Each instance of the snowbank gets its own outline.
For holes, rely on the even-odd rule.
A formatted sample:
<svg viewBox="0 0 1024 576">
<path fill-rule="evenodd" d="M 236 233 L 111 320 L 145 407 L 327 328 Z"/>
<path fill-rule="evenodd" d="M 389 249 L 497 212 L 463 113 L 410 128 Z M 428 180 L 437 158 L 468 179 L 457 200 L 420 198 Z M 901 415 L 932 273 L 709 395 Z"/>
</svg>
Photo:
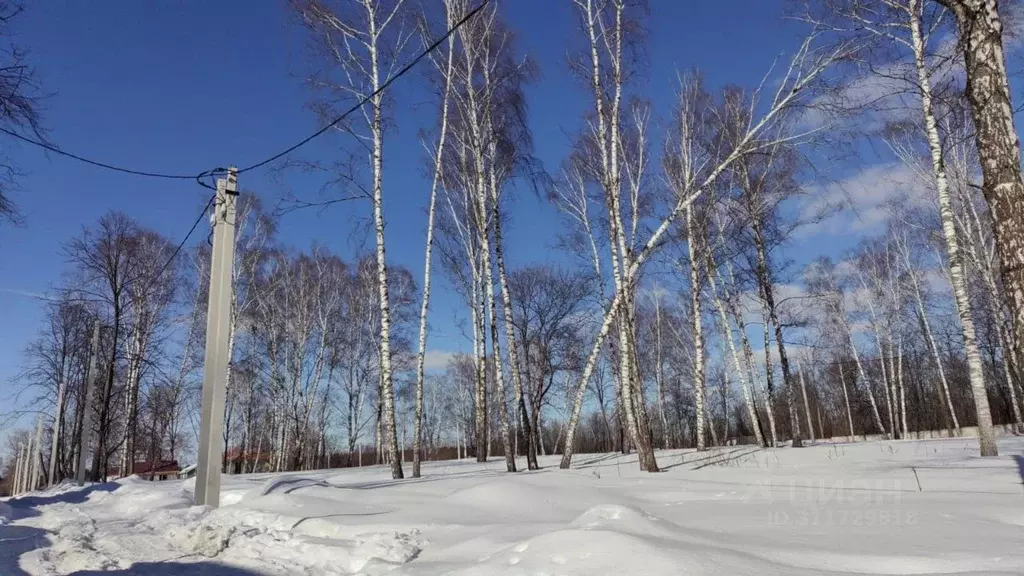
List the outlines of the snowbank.
<svg viewBox="0 0 1024 576">
<path fill-rule="evenodd" d="M 427 463 L 423 478 L 392 481 L 384 467 L 224 477 L 220 510 L 193 506 L 194 480 L 153 483 L 130 478 L 80 489 L 69 485 L 0 503 L 0 574 L 36 575 L 115 570 L 141 574 L 445 574 L 969 574 L 1024 573 L 1024 438 L 1000 438 L 1000 459 L 979 459 L 974 440 L 954 439 L 819 445 L 803 449 L 756 450 L 749 447 L 725 447 L 708 452 L 674 451 L 658 453 L 664 473 L 651 475 L 637 471 L 635 455 L 578 455 L 574 470 L 558 471 L 556 458 L 542 459 L 543 471 L 504 474 L 503 461 Z"/>
</svg>

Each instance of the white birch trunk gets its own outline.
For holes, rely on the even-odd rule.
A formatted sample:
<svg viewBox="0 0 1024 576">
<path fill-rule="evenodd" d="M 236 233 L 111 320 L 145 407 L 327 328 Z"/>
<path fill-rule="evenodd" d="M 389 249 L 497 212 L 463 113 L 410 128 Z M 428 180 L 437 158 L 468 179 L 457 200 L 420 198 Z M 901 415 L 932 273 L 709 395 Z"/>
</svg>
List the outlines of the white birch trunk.
<svg viewBox="0 0 1024 576">
<path fill-rule="evenodd" d="M 391 457 L 391 471 L 393 479 L 400 479 L 404 476 L 399 452 L 395 411 L 394 387 L 391 360 L 391 318 L 385 244 L 382 188 L 383 166 L 383 95 L 378 94 L 371 99 L 372 113 L 372 184 L 374 219 L 376 238 L 377 281 L 379 298 L 381 330 L 381 388 L 383 431 L 387 449 Z M 371 40 L 368 44 L 370 59 L 370 72 L 373 92 L 380 89 L 378 49 L 377 43 L 379 35 L 374 7 L 367 3 L 368 34 Z"/>
<path fill-rule="evenodd" d="M 969 244 L 968 255 L 972 256 L 985 281 L 989 296 L 990 308 L 994 317 L 1003 357 L 1002 363 L 1004 382 L 1009 392 L 1014 420 L 1014 428 L 1019 433 L 1024 430 L 1017 393 L 1017 387 L 1013 374 L 1017 372 L 1016 346 L 1007 329 L 1008 319 L 1006 315 L 1005 296 L 998 288 L 995 278 L 994 251 L 986 255 L 986 245 L 983 235 L 982 223 L 974 202 L 964 191 L 960 191 L 961 202 L 970 217 L 964 219 L 965 235 Z"/>
<path fill-rule="evenodd" d="M 841 363 L 837 363 L 840 375 L 840 379 L 843 395 L 844 402 L 848 424 L 849 429 L 849 433 L 851 440 L 855 440 L 855 432 L 852 418 L 852 414 L 847 387 L 845 379 L 845 371 Z"/>
<path fill-rule="evenodd" d="M 566 430 L 565 443 L 560 468 L 567 469 L 571 467 L 571 460 L 574 453 L 573 441 L 580 417 L 588 383 L 593 374 L 600 352 L 601 348 L 615 318 L 622 299 L 622 293 L 617 290 L 606 312 L 605 311 L 604 319 L 586 362 L 582 375 L 573 394 L 573 406 Z"/>
<path fill-rule="evenodd" d="M 917 309 L 936 367 L 946 405 L 956 436 L 961 436 L 960 424 L 950 396 L 949 386 L 939 349 L 932 331 L 928 315 L 924 306 L 924 302 L 919 280 L 911 266 L 908 248 L 903 243 L 901 249 L 914 292 Z"/>
<path fill-rule="evenodd" d="M 863 384 L 866 392 L 868 396 L 876 426 L 879 432 L 883 434 L 886 433 L 874 394 L 871 388 L 871 384 L 861 363 L 859 354 L 856 348 L 852 329 L 849 325 L 844 313 L 842 320 L 848 334 L 848 342 L 850 346 L 851 353 L 855 362 L 860 380 Z"/>
<path fill-rule="evenodd" d="M 705 438 L 706 388 L 704 369 L 704 350 L 701 305 L 701 286 L 698 271 L 698 257 L 697 239 L 693 219 L 693 209 L 691 205 L 686 212 L 686 223 L 691 285 L 691 303 L 693 319 L 694 341 L 694 379 L 693 383 L 695 398 L 696 422 L 696 450 L 702 451 L 707 449 Z"/>
<path fill-rule="evenodd" d="M 656 370 L 655 374 L 658 398 L 658 404 L 659 414 L 662 426 L 663 440 L 663 449 L 669 449 L 670 445 L 670 433 L 666 411 L 665 393 L 664 384 L 664 369 L 663 350 L 662 329 L 661 296 L 656 285 L 654 299 L 656 319 L 655 333 L 656 341 Z"/>
<path fill-rule="evenodd" d="M 766 399 L 765 401 L 771 436 L 773 440 L 773 446 L 778 446 L 778 438 L 776 420 L 774 412 L 775 398 L 773 379 L 774 377 L 771 356 L 770 336 L 771 324 L 768 310 L 768 306 L 761 290 L 759 297 L 762 308 L 762 320 L 764 343 L 763 351 L 765 366 L 765 387 Z"/>
<path fill-rule="evenodd" d="M 634 283 L 639 270 L 663 239 L 682 212 L 716 182 L 718 177 L 739 158 L 751 151 L 752 142 L 766 130 L 774 126 L 781 112 L 790 107 L 813 81 L 839 58 L 847 54 L 848 47 L 844 45 L 824 53 L 819 53 L 812 50 L 814 36 L 807 37 L 795 54 L 777 89 L 767 112 L 758 121 L 749 123 L 745 132 L 739 139 L 736 146 L 699 182 L 689 186 L 686 194 L 678 196 L 672 208 L 654 230 L 632 260 L 623 277 Z M 567 468 L 571 465 L 572 447 L 588 381 L 592 374 L 600 348 L 615 316 L 619 311 L 624 297 L 618 289 L 605 313 L 601 328 L 592 348 L 581 379 L 573 396 L 574 405 L 565 436 L 565 449 L 560 467 Z M 586 9 L 585 14 L 589 22 L 593 60 L 598 63 L 593 28 L 592 12 Z M 597 118 L 598 126 L 603 123 L 604 115 L 599 103 Z M 595 75 L 595 80 L 600 81 L 599 69 Z M 579 4 L 592 5 L 588 0 Z M 782 135 L 781 140 L 791 139 Z"/>
<path fill-rule="evenodd" d="M 516 466 L 508 415 L 506 386 L 502 361 L 501 349 L 496 314 L 496 303 L 490 256 L 490 248 L 485 229 L 481 244 L 481 250 L 483 258 L 486 283 L 486 292 L 488 311 L 488 319 L 491 333 L 493 361 L 498 395 L 496 408 L 499 416 L 499 426 L 501 431 L 507 472 L 516 472 Z"/>
<path fill-rule="evenodd" d="M 931 86 L 925 60 L 925 50 L 920 17 L 920 0 L 909 0 L 911 8 L 911 30 L 915 61 L 921 93 L 922 110 L 932 163 L 932 167 L 939 199 L 940 215 L 948 256 L 951 282 L 961 324 L 977 418 L 980 454 L 984 456 L 996 456 L 998 452 L 996 445 L 980 353 L 978 348 L 970 299 L 967 290 L 963 267 L 963 257 L 957 234 L 939 133 L 932 106 Z"/>
<path fill-rule="evenodd" d="M 495 195 L 492 200 L 494 204 L 495 246 L 499 280 L 501 290 L 506 338 L 509 349 L 509 360 L 513 381 L 514 400 L 516 407 L 513 411 L 518 413 L 522 433 L 527 443 L 528 470 L 536 470 L 540 468 L 537 462 L 537 448 L 532 428 L 537 423 L 531 423 L 524 396 L 521 369 L 519 362 L 516 339 L 513 331 L 512 304 L 508 284 L 503 252 L 503 240 L 501 232 L 500 215 L 498 209 L 498 199 Z"/>
<path fill-rule="evenodd" d="M 448 123 L 448 112 L 454 54 L 453 41 L 449 39 L 448 46 L 446 71 L 444 75 L 445 88 L 442 99 L 440 129 L 437 146 L 434 156 L 434 164 L 428 212 L 427 233 L 425 251 L 424 280 L 419 322 L 418 349 L 417 355 L 416 376 L 412 477 L 419 478 L 421 471 L 423 400 L 423 394 L 427 332 L 427 322 L 430 295 L 432 254 L 437 191 L 440 180 L 442 167 L 442 157 L 446 142 Z"/>
<path fill-rule="evenodd" d="M 816 440 L 811 416 L 811 412 L 807 393 L 805 377 L 803 370 L 798 362 L 797 369 L 799 376 L 800 384 L 804 407 L 805 409 L 805 416 L 809 435 L 812 442 Z"/>
<path fill-rule="evenodd" d="M 898 387 L 901 425 L 903 437 L 906 438 L 908 431 L 906 397 L 903 374 L 904 374 L 903 363 L 903 341 L 901 336 L 897 348 L 897 358 L 898 362 L 897 377 L 897 383 Z"/>
<path fill-rule="evenodd" d="M 741 389 L 749 418 L 759 446 L 766 447 L 765 439 L 762 433 L 754 402 L 740 359 L 733 336 L 726 310 L 717 290 L 717 272 L 709 249 L 707 266 L 708 272 L 708 281 L 712 299 L 718 312 L 723 331 L 723 338 L 727 343 Z"/>
</svg>

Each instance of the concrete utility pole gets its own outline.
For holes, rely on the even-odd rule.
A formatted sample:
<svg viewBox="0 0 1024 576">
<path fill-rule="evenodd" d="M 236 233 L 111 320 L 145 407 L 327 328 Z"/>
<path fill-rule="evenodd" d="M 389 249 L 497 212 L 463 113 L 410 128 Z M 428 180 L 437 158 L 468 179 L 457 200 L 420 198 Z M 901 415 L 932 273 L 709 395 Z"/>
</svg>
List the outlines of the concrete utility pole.
<svg viewBox="0 0 1024 576">
<path fill-rule="evenodd" d="M 31 437 L 30 435 L 28 443 L 22 445 L 21 462 L 21 468 L 18 483 L 18 494 L 25 493 L 26 489 L 28 468 L 30 463 L 29 456 L 31 448 Z"/>
<path fill-rule="evenodd" d="M 235 219 L 237 188 L 237 168 L 231 167 L 226 179 L 219 179 L 211 224 L 214 230 L 211 260 L 203 382 L 199 454 L 195 490 L 195 504 L 215 507 L 219 505 L 220 482 L 223 441 L 222 435 L 225 404 L 227 371 L 230 363 L 228 353 L 235 233 Z"/>
<path fill-rule="evenodd" d="M 64 397 L 65 393 L 65 382 L 62 380 L 59 386 L 58 397 L 54 418 L 51 452 L 50 456 L 47 486 L 53 486 L 55 479 L 58 447 L 62 421 Z"/>
<path fill-rule="evenodd" d="M 30 476 L 28 486 L 28 490 L 33 491 L 38 488 L 38 482 L 40 474 L 40 463 L 42 451 L 42 435 L 43 425 L 42 418 L 37 416 L 37 423 L 35 436 L 30 455 L 31 460 L 30 471 Z"/>
<path fill-rule="evenodd" d="M 95 387 L 94 382 L 98 375 L 98 364 L 100 329 L 100 325 L 97 320 L 94 324 L 92 340 L 90 364 L 86 378 L 86 391 L 80 442 L 78 467 L 76 473 L 77 486 L 84 486 L 87 465 L 87 458 L 92 426 L 92 405 Z"/>
<path fill-rule="evenodd" d="M 25 486 L 27 478 L 27 470 L 29 462 L 28 457 L 28 451 L 30 450 L 31 436 L 30 434 L 28 437 L 28 442 L 21 445 L 21 465 L 17 480 L 17 491 L 19 494 L 25 491 Z"/>
<path fill-rule="evenodd" d="M 32 442 L 32 436 L 30 435 L 23 454 L 23 460 L 20 484 L 20 492 L 23 493 L 28 491 L 28 482 L 31 465 L 31 454 L 33 449 Z"/>
<path fill-rule="evenodd" d="M 17 449 L 15 470 L 14 475 L 10 482 L 11 495 L 14 496 L 18 494 L 20 489 L 20 483 L 21 471 L 23 464 L 23 454 L 24 448 L 23 444 L 19 444 Z"/>
</svg>

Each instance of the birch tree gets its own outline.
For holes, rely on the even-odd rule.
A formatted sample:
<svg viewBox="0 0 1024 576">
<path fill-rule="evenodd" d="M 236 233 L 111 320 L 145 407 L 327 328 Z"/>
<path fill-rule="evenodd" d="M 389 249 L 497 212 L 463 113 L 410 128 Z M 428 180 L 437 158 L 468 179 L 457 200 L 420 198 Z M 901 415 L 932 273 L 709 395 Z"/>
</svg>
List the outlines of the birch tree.
<svg viewBox="0 0 1024 576">
<path fill-rule="evenodd" d="M 744 367 L 741 362 L 734 338 L 732 325 L 725 303 L 729 296 L 722 296 L 718 289 L 718 270 L 713 246 L 709 246 L 706 252 L 706 265 L 708 284 L 712 302 L 718 314 L 719 324 L 723 333 L 723 338 L 729 350 L 730 356 L 733 362 L 734 372 L 739 382 L 748 417 L 755 434 L 756 442 L 763 447 L 767 447 L 766 440 L 762 432 L 760 422 L 751 389 L 752 382 L 748 382 L 747 376 L 751 375 L 752 368 L 749 364 Z M 745 328 L 740 315 L 736 313 L 731 316 L 741 323 L 736 327 L 743 342 L 745 353 L 749 348 L 747 341 Z"/>
<path fill-rule="evenodd" d="M 890 65 L 889 77 L 900 79 L 919 97 L 924 140 L 931 165 L 931 179 L 938 198 L 940 221 L 948 260 L 950 280 L 962 331 L 979 430 L 979 442 L 982 456 L 997 455 L 975 326 L 973 310 L 966 284 L 962 242 L 958 236 L 944 152 L 944 146 L 938 123 L 934 90 L 937 76 L 945 71 L 935 46 L 945 15 L 943 10 L 925 0 L 884 0 L 875 8 L 856 1 L 834 2 L 830 8 L 844 20 L 844 28 L 877 40 L 883 48 L 896 51 L 896 59 L 910 57 L 912 65 L 903 73 L 898 63 Z M 975 47 L 964 50 L 968 74 L 968 95 L 981 108 L 975 108 L 976 119 L 987 118 L 990 124 L 977 130 L 979 151 L 987 144 L 987 153 L 980 154 L 990 202 L 999 201 L 1000 195 L 991 187 L 997 175 L 1023 193 L 1018 161 L 1008 168 L 1009 158 L 1020 158 L 1012 117 L 999 108 L 1010 104 L 995 2 L 966 2 L 955 0 L 939 3 L 950 7 L 963 30 L 972 25 L 984 26 L 988 32 L 973 29 Z M 1011 212 L 1005 212 L 1004 229 L 997 237 L 1006 232 L 1005 226 L 1024 226 L 1024 211 L 1019 214 L 1017 225 Z M 968 8 L 981 9 L 983 4 L 989 4 L 989 18 L 975 18 Z M 1003 160 L 992 160 L 986 168 L 985 160 L 996 148 L 1007 157 Z M 914 161 L 906 149 L 896 148 L 895 152 L 908 164 Z M 1004 250 L 1012 245 L 1013 239 L 1002 238 Z M 981 89 L 989 105 L 978 102 Z M 1015 307 L 1024 302 L 1024 288 L 1020 298 L 1015 299 Z M 978 48 L 979 38 L 985 38 L 985 48 Z M 982 109 L 995 116 L 977 116 Z M 1024 254 L 1013 256 L 1013 249 L 1009 247 L 1008 256 L 1023 258 Z M 1024 274 L 1015 285 L 1024 286 Z M 991 162 L 1002 162 L 1002 171 Z M 1008 280 L 1012 283 L 1016 278 L 1011 274 Z M 989 79 L 979 81 L 979 74 Z"/>
<path fill-rule="evenodd" d="M 106 477 L 109 458 L 122 446 L 123 434 L 120 439 L 115 437 L 119 412 L 114 404 L 118 371 L 124 367 L 125 354 L 122 349 L 126 342 L 122 338 L 128 330 L 129 303 L 133 289 L 138 290 L 136 282 L 145 276 L 144 270 L 154 270 L 144 266 L 133 247 L 136 241 L 145 231 L 134 221 L 123 214 L 114 212 L 103 216 L 94 228 L 87 228 L 82 235 L 67 242 L 64 247 L 65 257 L 75 279 L 68 291 L 70 298 L 96 302 L 102 323 L 106 326 L 102 346 L 104 353 L 103 365 L 106 373 L 96 394 L 99 412 L 96 424 L 98 428 L 98 443 L 93 455 L 92 470 L 94 481 Z"/>
<path fill-rule="evenodd" d="M 958 48 L 962 51 L 966 70 L 966 93 L 971 106 L 975 129 L 974 137 L 980 160 L 982 176 L 982 190 L 993 216 L 995 238 L 1001 264 L 1002 278 L 1007 294 L 1012 316 L 1017 358 L 1024 358 L 1021 347 L 1024 343 L 1024 205 L 1019 201 L 1024 195 L 1024 181 L 1021 174 L 1019 134 L 1016 130 L 1003 42 L 1003 21 L 997 0 L 933 0 L 949 9 L 955 18 L 959 34 Z M 994 439 L 981 439 L 984 452 L 995 456 Z M 982 420 L 982 407 L 978 406 L 979 420 Z M 976 403 L 981 401 L 974 390 Z"/>
<path fill-rule="evenodd" d="M 453 40 L 449 39 L 446 44 L 446 57 L 442 60 L 433 60 L 434 65 L 441 68 L 441 87 L 438 140 L 432 154 L 434 167 L 431 182 L 425 248 L 423 292 L 420 311 L 419 328 L 419 337 L 416 372 L 414 439 L 413 450 L 412 477 L 419 478 L 421 470 L 424 372 L 427 337 L 427 319 L 429 307 L 431 280 L 432 251 L 434 242 L 434 224 L 437 201 L 437 193 L 442 173 L 442 160 L 445 147 L 448 128 L 448 115 L 454 56 Z M 446 3 L 445 17 L 446 27 L 450 28 L 455 23 Z"/>
<path fill-rule="evenodd" d="M 925 306 L 925 297 L 919 270 L 912 262 L 912 251 L 908 236 L 905 232 L 895 238 L 896 247 L 901 258 L 908 278 L 914 299 L 916 312 L 918 320 L 921 325 L 935 364 L 941 388 L 941 395 L 945 399 L 945 403 L 950 419 L 952 430 L 957 436 L 961 435 L 960 423 L 951 399 L 949 384 L 941 355 L 932 329 L 928 311 Z"/>
<path fill-rule="evenodd" d="M 1020 431 L 1024 431 L 1018 394 L 1020 366 L 1007 296 L 1000 275 L 998 254 L 991 215 L 976 180 L 978 162 L 977 151 L 971 138 L 972 126 L 969 114 L 957 100 L 944 106 L 939 123 L 946 140 L 945 157 L 950 188 L 956 201 L 954 214 L 959 232 L 963 239 L 965 260 L 968 269 L 979 274 L 983 280 L 985 298 L 982 299 L 992 315 L 1002 354 L 1003 381 L 1008 392 L 1014 424 Z"/>
<path fill-rule="evenodd" d="M 978 425 L 981 456 L 996 456 L 997 452 L 988 401 L 976 338 L 972 306 L 967 292 L 962 250 L 953 219 L 951 199 L 941 143 L 932 102 L 931 79 L 928 74 L 926 47 L 929 40 L 923 28 L 922 17 L 922 0 L 908 0 L 907 8 L 909 13 L 910 36 L 918 78 L 925 129 L 939 201 L 941 221 L 948 254 L 951 281 L 961 324 L 970 373 L 971 387 L 974 398 Z M 1022 296 L 1015 301 L 1018 308 L 1024 305 L 1024 276 L 1020 276 L 1017 283 Z M 1015 180 L 1018 192 L 1024 193 L 1018 159 Z M 1017 224 L 1019 232 L 1024 232 L 1024 213 L 1020 213 Z M 1019 160 L 1019 146 L 1014 135 L 1010 140 Z M 1024 329 L 1024 316 L 1018 316 L 1018 334 Z M 980 151 L 986 139 L 979 136 L 978 142 Z M 1006 104 L 1009 104 L 1008 87 L 1005 92 Z M 983 174 L 986 169 L 983 160 Z M 1012 116 L 1009 120 L 1012 127 Z"/>
<path fill-rule="evenodd" d="M 687 193 L 670 203 L 671 207 L 633 258 L 623 277 L 634 283 L 639 269 L 659 244 L 668 230 L 687 207 L 711 186 L 738 159 L 773 143 L 798 140 L 802 134 L 785 131 L 786 119 L 792 119 L 793 106 L 813 90 L 815 80 L 835 62 L 845 57 L 850 49 L 849 45 L 834 46 L 826 50 L 819 50 L 815 43 L 816 35 L 811 33 L 798 48 L 782 76 L 763 114 L 759 116 L 749 115 L 745 124 L 739 130 L 740 136 L 731 140 L 726 149 L 696 150 L 698 169 L 693 171 L 695 178 L 686 184 Z M 570 466 L 573 450 L 572 441 L 582 408 L 583 394 L 596 362 L 598 352 L 625 297 L 624 293 L 617 289 L 605 314 L 595 344 L 585 365 L 581 381 L 573 397 L 573 408 L 567 428 L 565 448 L 561 465 L 564 469 Z M 703 129 L 700 125 L 707 120 L 704 112 L 696 112 L 701 108 L 687 98 L 684 91 L 679 109 L 681 115 L 688 115 L 691 119 L 677 123 L 681 128 L 679 135 L 680 141 L 688 141 Z M 752 108 L 757 109 L 762 91 L 759 87 L 751 96 Z M 650 461 L 646 467 L 650 471 Z"/>
<path fill-rule="evenodd" d="M 57 481 L 73 473 L 75 458 L 81 442 L 82 416 L 85 412 L 84 387 L 89 356 L 89 344 L 95 313 L 89 309 L 88 303 L 71 299 L 65 294 L 60 299 L 47 305 L 45 322 L 37 337 L 30 341 L 23 352 L 26 364 L 18 379 L 28 386 L 18 394 L 26 410 L 50 411 L 54 414 L 51 435 L 57 430 L 56 436 L 51 436 L 51 441 L 56 448 L 50 467 L 51 482 Z M 62 388 L 64 392 L 63 403 L 59 396 Z"/>
<path fill-rule="evenodd" d="M 840 327 L 843 339 L 855 364 L 859 381 L 863 384 L 865 394 L 868 398 L 875 426 L 879 433 L 885 433 L 885 429 L 867 373 L 861 360 L 861 355 L 857 348 L 855 334 L 848 313 L 844 291 L 838 285 L 835 266 L 830 259 L 824 258 L 817 261 L 805 271 L 805 279 L 811 292 L 821 301 L 830 319 Z M 846 389 L 843 382 L 844 395 Z"/>
<path fill-rule="evenodd" d="M 175 297 L 178 280 L 176 266 L 164 274 L 164 266 L 174 255 L 174 244 L 153 232 L 142 231 L 133 238 L 130 245 L 130 256 L 136 263 L 128 291 L 126 321 L 130 327 L 125 354 L 127 369 L 125 380 L 125 420 L 122 455 L 120 467 L 122 475 L 131 474 L 136 457 L 136 440 L 138 425 L 140 390 L 145 369 L 155 347 L 154 342 L 161 327 L 166 327 L 168 309 Z"/>
<path fill-rule="evenodd" d="M 365 149 L 370 169 L 370 182 L 362 189 L 372 202 L 377 266 L 377 280 L 380 312 L 381 380 L 380 390 L 384 434 L 393 478 L 400 479 L 403 475 L 397 435 L 391 341 L 391 319 L 384 226 L 383 191 L 383 152 L 385 129 L 384 95 L 379 88 L 397 71 L 409 34 L 401 28 L 403 24 L 404 0 L 360 0 L 351 6 L 333 6 L 328 2 L 317 0 L 292 0 L 295 6 L 325 58 L 327 72 L 314 81 L 337 98 L 360 100 L 369 98 L 368 105 L 362 108 L 363 132 L 355 136 Z M 355 130 L 346 126 L 341 130 Z"/>
</svg>

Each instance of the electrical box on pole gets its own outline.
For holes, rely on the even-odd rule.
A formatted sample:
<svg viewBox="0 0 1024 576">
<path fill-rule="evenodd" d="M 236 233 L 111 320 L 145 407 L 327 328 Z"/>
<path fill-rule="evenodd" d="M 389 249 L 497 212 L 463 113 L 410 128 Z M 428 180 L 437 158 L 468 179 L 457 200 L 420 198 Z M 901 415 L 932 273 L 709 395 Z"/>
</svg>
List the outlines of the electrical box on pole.
<svg viewBox="0 0 1024 576">
<path fill-rule="evenodd" d="M 215 507 L 219 506 L 221 464 L 223 452 L 223 430 L 227 372 L 231 365 L 228 357 L 234 252 L 237 185 L 237 169 L 231 167 L 226 179 L 217 180 L 217 190 L 211 222 L 213 229 L 207 320 L 205 358 L 204 362 L 199 453 L 195 489 L 195 504 Z"/>
</svg>

